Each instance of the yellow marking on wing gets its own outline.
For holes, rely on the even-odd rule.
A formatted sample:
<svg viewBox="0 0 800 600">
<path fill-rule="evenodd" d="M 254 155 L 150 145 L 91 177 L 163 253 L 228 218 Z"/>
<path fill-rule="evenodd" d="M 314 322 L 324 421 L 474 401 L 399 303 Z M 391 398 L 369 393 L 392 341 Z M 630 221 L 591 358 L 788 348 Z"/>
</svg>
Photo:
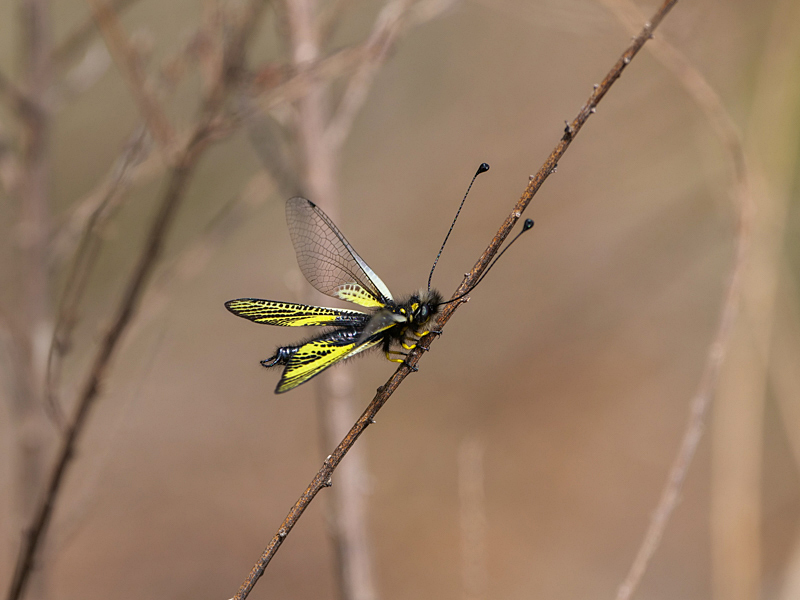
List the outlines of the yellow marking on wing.
<svg viewBox="0 0 800 600">
<path fill-rule="evenodd" d="M 384 306 L 384 303 L 371 292 L 360 285 L 353 283 L 349 283 L 338 287 L 335 293 L 336 297 L 359 305 L 371 308 L 379 308 Z"/>
<path fill-rule="evenodd" d="M 381 339 L 372 339 L 360 344 L 355 342 L 346 344 L 338 343 L 334 340 L 313 340 L 300 347 L 288 362 L 275 393 L 282 393 L 298 386 L 334 364 L 380 343 Z"/>
<path fill-rule="evenodd" d="M 280 326 L 325 326 L 339 324 L 352 324 L 359 323 L 366 319 L 366 315 L 358 311 L 347 310 L 257 299 L 240 299 L 227 302 L 225 305 L 232 313 L 255 322 Z"/>
</svg>

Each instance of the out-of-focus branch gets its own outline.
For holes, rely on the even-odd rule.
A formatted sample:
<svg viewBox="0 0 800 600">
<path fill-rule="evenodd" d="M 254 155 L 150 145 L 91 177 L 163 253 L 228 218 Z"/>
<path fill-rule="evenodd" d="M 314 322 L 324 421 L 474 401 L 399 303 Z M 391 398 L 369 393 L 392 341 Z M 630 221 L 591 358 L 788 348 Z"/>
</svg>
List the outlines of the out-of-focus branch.
<svg viewBox="0 0 800 600">
<path fill-rule="evenodd" d="M 240 225 L 248 220 L 270 195 L 274 184 L 266 173 L 260 172 L 253 176 L 245 186 L 241 195 L 224 205 L 217 213 L 203 232 L 174 258 L 164 263 L 143 300 L 138 318 L 129 335 L 133 336 L 154 319 L 168 304 L 167 300 L 172 296 L 172 292 L 184 285 L 203 270 L 221 243 L 228 239 L 228 233 L 237 229 Z"/>
<path fill-rule="evenodd" d="M 89 0 L 95 20 L 109 48 L 111 54 L 127 82 L 138 107 L 146 122 L 153 137 L 163 149 L 168 149 L 174 140 L 175 134 L 148 79 L 140 58 L 130 42 L 114 11 L 105 0 Z"/>
<path fill-rule="evenodd" d="M 100 387 L 119 342 L 136 311 L 141 296 L 160 255 L 166 234 L 170 227 L 195 165 L 205 143 L 207 131 L 203 126 L 196 130 L 189 145 L 181 155 L 176 166 L 171 171 L 169 182 L 150 230 L 148 238 L 111 325 L 102 340 L 88 376 L 80 394 L 76 411 L 66 427 L 56 463 L 45 492 L 45 499 L 38 510 L 33 523 L 23 542 L 8 599 L 15 600 L 21 598 L 33 567 L 35 554 L 47 530 L 64 477 L 70 464 L 78 440 L 88 420 L 89 415 L 100 392 Z"/>
<path fill-rule="evenodd" d="M 343 600 L 374 600 L 376 595 L 367 527 L 365 489 L 366 470 L 364 457 L 356 450 L 347 465 L 342 467 L 341 481 L 328 505 L 328 531 L 332 542 L 339 597 Z M 301 191 L 318 203 L 336 220 L 339 213 L 338 150 L 326 142 L 325 132 L 330 116 L 330 91 L 328 81 L 311 76 L 306 92 L 294 105 L 292 126 L 301 170 Z M 316 404 L 319 415 L 319 438 L 324 451 L 333 446 L 354 420 L 352 401 L 354 386 L 352 369 L 344 368 L 319 380 L 314 386 Z M 293 71 L 300 74 L 316 62 L 321 54 L 319 20 L 316 0 L 288 0 L 282 4 Z M 305 298 L 309 303 L 318 303 L 317 293 Z"/>
<path fill-rule="evenodd" d="M 798 301 L 800 294 L 795 266 L 784 255 L 781 282 L 781 293 L 778 298 L 776 312 L 776 320 L 780 319 L 781 327 L 775 328 L 772 352 L 768 365 L 770 384 L 794 461 L 796 470 L 800 473 L 800 404 L 797 400 L 800 396 L 800 371 L 796 368 L 800 361 L 800 310 Z M 795 532 L 794 546 L 784 564 L 779 590 L 774 596 L 778 600 L 794 600 L 800 596 L 800 536 Z M 766 362 L 768 356 L 765 352 L 763 358 Z"/>
<path fill-rule="evenodd" d="M 365 101 L 374 78 L 394 47 L 399 37 L 408 26 L 432 19 L 448 8 L 456 0 L 393 0 L 386 4 L 379 14 L 372 31 L 362 48 L 363 55 L 354 73 L 351 75 L 336 111 L 332 116 L 325 132 L 324 141 L 336 150 L 340 148 L 351 131 L 353 122 Z M 421 20 L 418 15 L 424 15 Z"/>
<path fill-rule="evenodd" d="M 703 112 L 727 155 L 732 174 L 731 199 L 738 218 L 735 253 L 717 329 L 710 346 L 700 383 L 690 404 L 690 414 L 677 455 L 674 460 L 662 494 L 651 518 L 650 524 L 628 573 L 617 592 L 616 600 L 629 600 L 637 588 L 655 552 L 659 546 L 664 532 L 678 501 L 689 469 L 706 426 L 707 413 L 719 383 L 721 369 L 730 343 L 742 292 L 742 280 L 748 252 L 753 215 L 753 205 L 750 186 L 751 177 L 745 152 L 738 129 L 719 96 L 705 78 L 679 50 L 663 39 L 658 39 L 648 46 L 649 51 L 676 79 Z M 635 31 L 635 23 L 641 19 L 641 13 L 630 0 L 602 0 L 603 4 L 631 31 Z"/>
<path fill-rule="evenodd" d="M 51 38 L 49 1 L 45 0 L 21 0 L 18 5 L 21 73 L 19 89 L 12 92 L 17 120 L 19 169 L 12 196 L 18 207 L 18 218 L 13 237 L 5 242 L 16 243 L 17 256 L 15 278 L 17 293 L 13 310 L 8 311 L 9 317 L 15 320 L 13 346 L 11 410 L 15 433 L 13 490 L 16 512 L 15 519 L 25 523 L 30 520 L 46 474 L 48 424 L 43 409 L 42 378 L 47 339 L 49 334 L 49 276 L 47 258 L 47 235 L 50 224 L 50 190 L 51 174 L 50 151 L 51 122 L 46 101 L 52 78 L 52 71 L 50 62 Z"/>
<path fill-rule="evenodd" d="M 465 293 L 481 276 L 512 229 L 576 136 L 582 127 L 594 112 L 596 107 L 638 52 L 651 37 L 654 31 L 678 0 L 665 0 L 651 19 L 634 39 L 605 77 L 596 87 L 574 120 L 566 127 L 564 135 L 536 174 L 531 177 L 527 187 L 509 215 L 505 220 L 489 245 L 454 293 L 453 298 Z M 424 352 L 428 350 L 436 335 L 424 336 L 416 349 L 410 352 L 406 360 L 379 390 L 361 416 L 330 456 L 326 458 L 322 466 L 290 511 L 233 598 L 237 600 L 242 600 L 248 596 L 282 544 L 306 509 L 322 488 L 332 486 L 332 475 L 344 457 L 397 388 L 408 375 L 417 370 L 416 365 Z M 457 309 L 466 299 L 445 305 L 434 326 L 435 331 L 441 331 Z"/>
<path fill-rule="evenodd" d="M 33 100 L 25 93 L 0 70 L 0 99 L 7 104 L 12 111 L 20 115 L 31 112 L 35 113 L 41 110 L 37 103 Z"/>
<path fill-rule="evenodd" d="M 0 122 L 0 185 L 8 197 L 16 197 L 18 194 L 18 187 L 21 177 L 21 165 L 18 157 L 13 150 L 13 142 Z"/>
<path fill-rule="evenodd" d="M 487 523 L 485 501 L 485 472 L 484 467 L 485 445 L 478 438 L 470 438 L 461 442 L 458 451 L 458 487 L 462 558 L 462 600 L 483 600 L 488 597 L 488 584 L 486 544 Z"/>
<path fill-rule="evenodd" d="M 64 426 L 64 419 L 58 398 L 62 362 L 65 355 L 70 349 L 72 344 L 72 334 L 78 320 L 78 309 L 98 255 L 101 243 L 98 232 L 114 213 L 119 204 L 120 199 L 128 188 L 131 169 L 142 160 L 147 150 L 147 132 L 142 126 L 128 141 L 125 151 L 115 164 L 111 174 L 104 184 L 103 194 L 88 217 L 66 278 L 65 288 L 62 293 L 47 359 L 45 382 L 45 397 L 52 415 L 58 424 Z"/>
<path fill-rule="evenodd" d="M 318 19 L 319 42 L 321 49 L 326 46 L 334 35 L 349 5 L 353 3 L 353 0 L 331 0 L 322 7 Z"/>
<path fill-rule="evenodd" d="M 22 543 L 7 600 L 20 600 L 29 581 L 37 551 L 46 534 L 60 490 L 78 442 L 101 390 L 101 386 L 120 341 L 135 315 L 146 287 L 161 254 L 166 237 L 198 161 L 214 134 L 216 123 L 228 95 L 239 81 L 247 44 L 257 24 L 264 5 L 264 0 L 252 0 L 237 29 L 227 34 L 218 82 L 210 90 L 203 103 L 198 121 L 185 148 L 179 153 L 168 177 L 168 183 L 148 233 L 146 242 L 128 281 L 125 292 L 108 329 L 102 339 L 78 398 L 75 411 L 68 423 L 41 503 Z"/>
<path fill-rule="evenodd" d="M 324 133 L 324 142 L 334 149 L 339 149 L 352 128 L 353 120 L 365 101 L 371 82 L 400 33 L 404 20 L 408 15 L 408 8 L 414 4 L 414 0 L 392 0 L 386 4 L 379 14 L 372 32 L 363 47 L 364 55 L 354 73 L 351 75 L 337 110 L 331 118 Z"/>
<path fill-rule="evenodd" d="M 344 50 L 315 62 L 307 67 L 306 71 L 284 78 L 272 78 L 268 81 L 250 82 L 248 94 L 259 93 L 257 100 L 248 99 L 239 110 L 234 110 L 227 120 L 215 122 L 216 135 L 223 135 L 256 116 L 256 110 L 272 109 L 299 99 L 305 94 L 312 77 L 316 76 L 329 81 L 357 67 L 364 54 L 360 48 Z M 51 243 L 55 257 L 69 256 L 77 243 L 88 219 L 109 194 L 108 182 L 117 179 L 115 174 L 120 158 L 104 181 L 85 197 L 57 229 Z M 161 174 L 167 166 L 159 155 L 150 155 L 142 161 L 129 167 L 126 179 L 130 185 L 140 184 Z M 167 64 L 163 77 L 172 84 L 176 82 L 182 69 L 182 58 L 176 57 Z M 182 148 L 188 144 L 188 133 L 177 133 L 175 147 Z M 279 179 L 280 172 L 272 172 L 274 176 Z M 2 159 L 2 144 L 0 144 L 0 159 Z M 260 108 L 253 108 L 257 101 Z M 194 40 L 190 45 L 201 42 Z M 188 53 L 190 47 L 183 50 Z"/>
<path fill-rule="evenodd" d="M 91 44 L 98 31 L 94 17 L 90 17 L 86 19 L 71 32 L 66 39 L 56 46 L 52 53 L 52 60 L 56 69 L 63 69 Z M 121 14 L 140 0 L 110 0 L 107 8 L 117 15 Z"/>
<path fill-rule="evenodd" d="M 754 92 L 745 140 L 752 157 L 766 157 L 755 166 L 752 190 L 756 209 L 753 220 L 752 244 L 743 278 L 742 316 L 733 338 L 732 348 L 720 385 L 720 400 L 715 408 L 712 435 L 711 536 L 712 577 L 714 597 L 721 600 L 757 597 L 762 589 L 763 462 L 765 409 L 768 396 L 770 354 L 777 321 L 775 312 L 795 183 L 800 133 L 800 91 L 796 83 L 796 74 L 800 68 L 800 38 L 796 35 L 800 20 L 800 4 L 792 0 L 779 0 L 772 9 L 771 23 L 765 34 L 766 42 L 754 82 Z"/>
</svg>

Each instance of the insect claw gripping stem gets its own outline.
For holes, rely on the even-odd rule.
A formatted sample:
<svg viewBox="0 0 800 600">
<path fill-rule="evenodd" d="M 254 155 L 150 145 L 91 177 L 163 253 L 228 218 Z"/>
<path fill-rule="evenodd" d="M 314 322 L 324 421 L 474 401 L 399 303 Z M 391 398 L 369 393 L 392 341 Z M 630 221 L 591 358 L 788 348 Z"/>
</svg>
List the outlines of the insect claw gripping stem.
<svg viewBox="0 0 800 600">
<path fill-rule="evenodd" d="M 414 373 L 418 372 L 419 368 L 415 365 L 410 364 L 407 360 L 403 360 L 405 361 L 402 361 L 403 366 L 405 366 L 413 373 Z"/>
</svg>

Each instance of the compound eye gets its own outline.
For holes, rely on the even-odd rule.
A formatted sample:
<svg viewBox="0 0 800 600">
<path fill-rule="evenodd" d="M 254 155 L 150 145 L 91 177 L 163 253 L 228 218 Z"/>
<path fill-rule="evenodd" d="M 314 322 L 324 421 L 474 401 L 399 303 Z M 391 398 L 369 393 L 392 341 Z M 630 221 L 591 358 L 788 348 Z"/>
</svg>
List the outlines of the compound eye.
<svg viewBox="0 0 800 600">
<path fill-rule="evenodd" d="M 424 319 L 425 318 L 427 318 L 429 311 L 428 306 L 423 304 L 420 308 L 419 313 L 420 317 Z"/>
</svg>

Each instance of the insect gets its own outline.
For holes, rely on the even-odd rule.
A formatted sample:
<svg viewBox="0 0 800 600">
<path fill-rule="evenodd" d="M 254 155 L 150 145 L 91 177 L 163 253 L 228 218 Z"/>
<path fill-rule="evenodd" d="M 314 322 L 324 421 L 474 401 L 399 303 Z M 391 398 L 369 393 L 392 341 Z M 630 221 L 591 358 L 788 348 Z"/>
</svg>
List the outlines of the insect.
<svg viewBox="0 0 800 600">
<path fill-rule="evenodd" d="M 284 370 L 274 392 L 283 393 L 303 384 L 333 365 L 370 349 L 381 349 L 389 361 L 403 363 L 407 352 L 415 348 L 419 340 L 430 333 L 430 324 L 445 303 L 440 292 L 430 288 L 431 276 L 460 211 L 460 207 L 431 270 L 427 288 L 398 301 L 394 299 L 387 286 L 359 255 L 327 215 L 311 201 L 301 197 L 293 197 L 286 202 L 286 214 L 290 235 L 301 271 L 310 284 L 323 294 L 359 305 L 371 311 L 366 312 L 244 297 L 224 303 L 229 312 L 254 322 L 280 326 L 303 327 L 309 326 L 328 327 L 324 332 L 298 344 L 279 347 L 273 356 L 260 362 L 267 368 L 283 366 Z M 522 230 L 495 259 L 477 282 L 466 293 L 447 302 L 458 300 L 474 289 L 500 257 L 521 234 L 532 227 L 534 221 L 527 219 Z M 484 162 L 471 181 L 490 167 Z"/>
</svg>

